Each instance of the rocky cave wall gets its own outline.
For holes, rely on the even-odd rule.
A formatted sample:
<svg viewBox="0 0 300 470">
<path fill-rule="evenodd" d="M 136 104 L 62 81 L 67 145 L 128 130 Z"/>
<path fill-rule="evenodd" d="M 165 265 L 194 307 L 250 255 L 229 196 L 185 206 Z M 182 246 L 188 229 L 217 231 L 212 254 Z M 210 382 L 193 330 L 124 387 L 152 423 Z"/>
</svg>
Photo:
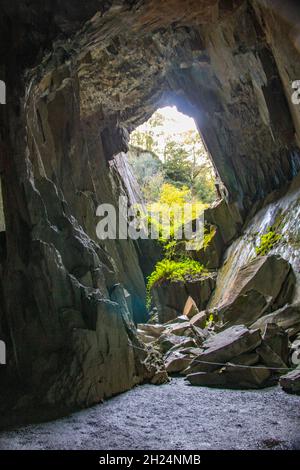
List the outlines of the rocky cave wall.
<svg viewBox="0 0 300 470">
<path fill-rule="evenodd" d="M 7 257 L 2 261 L 1 328 L 8 345 L 8 378 L 35 389 L 49 403 L 88 404 L 124 390 L 154 375 L 142 363 L 146 355 L 131 348 L 136 339 L 132 318 L 144 313 L 145 286 L 136 244 L 128 240 L 99 242 L 96 236 L 96 207 L 102 202 L 116 204 L 119 194 L 128 191 L 109 163 L 116 155 L 127 150 L 128 132 L 147 119 L 157 107 L 170 103 L 194 117 L 212 158 L 224 197 L 239 213 L 242 220 L 249 209 L 260 204 L 265 196 L 294 177 L 300 169 L 299 136 L 299 114 L 290 103 L 290 79 L 298 79 L 300 65 L 293 61 L 299 54 L 293 23 L 297 17 L 286 16 L 294 2 L 286 2 L 286 9 L 279 9 L 277 2 L 257 1 L 193 1 L 188 4 L 173 0 L 162 3 L 155 0 L 135 1 L 106 1 L 49 3 L 28 2 L 24 5 L 4 1 L 1 36 L 3 60 L 1 76 L 7 83 L 8 102 L 1 110 L 1 172 L 6 223 Z"/>
</svg>

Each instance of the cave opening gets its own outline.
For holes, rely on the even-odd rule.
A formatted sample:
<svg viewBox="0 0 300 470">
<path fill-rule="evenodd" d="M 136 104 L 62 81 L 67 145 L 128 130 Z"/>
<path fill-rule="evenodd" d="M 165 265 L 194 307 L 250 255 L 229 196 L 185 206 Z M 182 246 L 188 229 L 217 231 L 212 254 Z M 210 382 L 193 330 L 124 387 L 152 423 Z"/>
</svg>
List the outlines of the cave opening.
<svg viewBox="0 0 300 470">
<path fill-rule="evenodd" d="M 118 168 L 122 167 L 123 180 L 130 195 L 131 202 L 141 202 L 147 213 L 148 221 L 154 222 L 146 235 L 151 239 L 153 227 L 157 232 L 157 240 L 138 240 L 138 249 L 140 266 L 144 275 L 147 289 L 146 302 L 150 318 L 155 318 L 157 307 L 151 296 L 151 284 L 160 269 L 172 264 L 175 269 L 179 268 L 188 271 L 194 268 L 197 279 L 203 266 L 198 259 L 198 254 L 205 242 L 202 221 L 204 211 L 213 205 L 219 198 L 216 172 L 211 158 L 192 116 L 179 110 L 170 100 L 167 105 L 159 106 L 144 123 L 136 127 L 130 134 L 128 152 L 117 156 L 112 164 Z M 186 228 L 190 222 L 193 233 L 193 243 L 187 239 Z M 205 230 L 211 230 L 208 224 Z M 133 178 L 128 177 L 132 173 Z M 124 168 L 124 158 L 126 163 Z"/>
<path fill-rule="evenodd" d="M 201 202 L 205 208 L 217 199 L 216 188 L 216 175 L 208 152 L 196 126 L 193 118 L 181 112 L 174 106 L 169 106 L 158 108 L 146 122 L 138 127 L 130 134 L 129 149 L 127 154 L 133 173 L 136 178 L 146 203 L 158 202 L 159 200 L 171 203 L 180 200 Z"/>
</svg>

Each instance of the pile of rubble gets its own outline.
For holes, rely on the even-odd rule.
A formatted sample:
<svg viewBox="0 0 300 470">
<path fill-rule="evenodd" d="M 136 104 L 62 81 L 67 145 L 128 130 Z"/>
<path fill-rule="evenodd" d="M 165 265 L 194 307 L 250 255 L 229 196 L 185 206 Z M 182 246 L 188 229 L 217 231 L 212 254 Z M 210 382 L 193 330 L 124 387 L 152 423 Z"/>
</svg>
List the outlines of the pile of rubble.
<svg viewBox="0 0 300 470">
<path fill-rule="evenodd" d="M 293 296 L 294 275 L 288 262 L 277 256 L 269 256 L 261 258 L 257 258 L 241 269 L 237 274 L 233 289 L 224 296 L 224 300 L 218 309 L 200 311 L 194 299 L 189 297 L 180 316 L 164 324 L 138 324 L 138 333 L 141 340 L 159 350 L 163 356 L 166 369 L 169 374 L 183 374 L 191 385 L 216 386 L 234 388 L 261 388 L 279 381 L 284 390 L 295 393 L 300 391 L 300 369 L 291 370 L 296 366 L 291 359 L 293 352 L 292 346 L 299 337 L 300 329 L 300 304 L 289 304 Z"/>
</svg>

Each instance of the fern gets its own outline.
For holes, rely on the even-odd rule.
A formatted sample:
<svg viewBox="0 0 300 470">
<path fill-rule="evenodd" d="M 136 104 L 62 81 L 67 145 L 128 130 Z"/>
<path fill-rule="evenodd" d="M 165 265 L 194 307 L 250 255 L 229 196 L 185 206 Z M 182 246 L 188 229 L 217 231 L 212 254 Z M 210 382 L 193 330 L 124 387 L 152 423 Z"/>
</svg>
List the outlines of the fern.
<svg viewBox="0 0 300 470">
<path fill-rule="evenodd" d="M 153 287 L 161 282 L 168 280 L 169 281 L 184 281 L 198 276 L 201 274 L 205 274 L 205 269 L 203 265 L 196 261 L 188 258 L 182 259 L 180 261 L 176 261 L 165 258 L 157 263 L 153 271 L 147 280 L 147 306 L 150 307 L 151 301 L 151 291 Z"/>
</svg>

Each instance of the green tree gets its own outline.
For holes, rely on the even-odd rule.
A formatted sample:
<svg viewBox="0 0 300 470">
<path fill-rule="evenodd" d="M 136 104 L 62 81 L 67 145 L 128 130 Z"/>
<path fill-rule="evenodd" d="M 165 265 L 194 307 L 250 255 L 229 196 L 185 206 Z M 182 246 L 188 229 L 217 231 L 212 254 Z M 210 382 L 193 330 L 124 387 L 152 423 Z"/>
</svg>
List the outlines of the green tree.
<svg viewBox="0 0 300 470">
<path fill-rule="evenodd" d="M 178 186 L 186 185 L 190 185 L 192 168 L 192 164 L 189 160 L 189 155 L 186 149 L 176 142 L 170 140 L 165 147 L 164 155 L 164 159 L 163 170 L 167 181 L 168 181 Z"/>
<path fill-rule="evenodd" d="M 204 163 L 198 167 L 198 171 L 197 176 L 194 183 L 194 192 L 197 198 L 201 200 L 204 203 L 209 204 L 213 203 L 216 199 L 216 194 L 215 181 L 212 168 L 210 163 Z"/>
<path fill-rule="evenodd" d="M 154 163 L 150 158 L 144 156 L 140 161 L 133 164 L 136 175 L 147 201 L 153 201 L 158 195 L 163 182 L 169 183 L 179 188 L 186 186 L 190 189 L 191 200 L 206 203 L 210 203 L 214 201 L 216 197 L 213 168 L 202 140 L 197 130 L 193 129 L 183 132 L 172 133 L 172 128 L 169 121 L 160 112 L 155 112 L 143 127 L 134 131 L 131 135 L 131 144 L 139 148 L 149 152 L 156 156 L 158 162 Z M 160 159 L 164 161 L 162 165 Z M 154 179 L 151 183 L 151 178 Z"/>
</svg>

